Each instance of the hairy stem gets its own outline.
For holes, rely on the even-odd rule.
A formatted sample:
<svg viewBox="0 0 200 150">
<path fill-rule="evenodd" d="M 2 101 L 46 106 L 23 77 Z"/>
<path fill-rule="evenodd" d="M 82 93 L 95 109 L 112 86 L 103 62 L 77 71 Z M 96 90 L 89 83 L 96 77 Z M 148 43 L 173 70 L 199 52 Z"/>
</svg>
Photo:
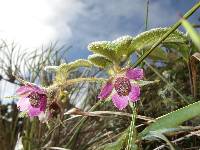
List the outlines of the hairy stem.
<svg viewBox="0 0 200 150">
<path fill-rule="evenodd" d="M 129 129 L 128 139 L 128 143 L 126 149 L 127 150 L 131 150 L 133 145 L 135 146 L 133 147 L 137 147 L 135 144 L 136 136 L 135 121 L 136 117 L 136 113 L 135 108 L 136 110 L 135 106 L 135 103 L 132 104 L 131 102 L 130 104 L 132 111 L 132 119 Z"/>
</svg>

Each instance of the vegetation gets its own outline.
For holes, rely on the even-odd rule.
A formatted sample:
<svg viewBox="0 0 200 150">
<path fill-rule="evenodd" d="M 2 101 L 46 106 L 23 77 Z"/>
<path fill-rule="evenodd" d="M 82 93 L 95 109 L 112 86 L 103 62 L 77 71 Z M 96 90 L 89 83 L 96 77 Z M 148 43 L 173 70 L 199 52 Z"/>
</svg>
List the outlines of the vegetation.
<svg viewBox="0 0 200 150">
<path fill-rule="evenodd" d="M 136 36 L 124 36 L 112 41 L 96 41 L 89 44 L 88 48 L 93 54 L 89 55 L 87 59 L 80 59 L 69 63 L 63 56 L 68 48 L 63 47 L 57 48 L 56 44 L 51 44 L 48 49 L 36 50 L 31 53 L 25 52 L 19 53 L 19 49 L 14 43 L 8 44 L 4 40 L 1 44 L 0 52 L 6 59 L 0 58 L 1 64 L 1 71 L 0 81 L 5 80 L 19 86 L 17 97 L 3 98 L 10 101 L 13 98 L 13 103 L 0 104 L 0 145 L 2 150 L 13 149 L 21 145 L 26 150 L 49 149 L 55 149 L 90 150 L 94 149 L 103 150 L 119 150 L 124 149 L 128 150 L 149 149 L 200 149 L 200 143 L 199 133 L 200 113 L 199 75 L 200 45 L 200 35 L 193 25 L 186 20 L 200 7 L 200 1 L 195 6 L 188 11 L 179 21 L 172 26 L 167 28 L 157 28 L 146 31 Z M 37 105 L 37 103 L 31 103 L 34 99 L 32 93 L 44 96 L 47 102 L 42 119 L 39 113 L 32 118 L 29 112 L 22 110 L 23 104 L 19 104 L 20 100 L 24 101 L 23 96 L 26 95 L 32 106 Z M 177 29 L 182 25 L 186 31 L 186 34 Z M 127 94 L 130 97 L 126 104 L 125 103 Z M 133 55 L 137 58 L 136 63 L 132 57 Z M 31 87 L 31 91 L 26 92 L 28 87 Z M 139 89 L 132 90 L 136 85 Z M 39 83 L 37 86 L 32 83 Z M 118 93 L 118 99 L 115 98 Z M 117 102 L 120 96 L 120 102 Z M 26 87 L 26 90 L 21 88 Z M 132 95 L 129 94 L 133 91 Z"/>
</svg>

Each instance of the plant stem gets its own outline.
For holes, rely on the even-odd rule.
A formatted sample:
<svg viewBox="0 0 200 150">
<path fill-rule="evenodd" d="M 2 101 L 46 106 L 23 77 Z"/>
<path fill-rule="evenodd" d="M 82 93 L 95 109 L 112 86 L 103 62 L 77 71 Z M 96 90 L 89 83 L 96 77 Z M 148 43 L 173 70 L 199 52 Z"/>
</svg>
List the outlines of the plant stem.
<svg viewBox="0 0 200 150">
<path fill-rule="evenodd" d="M 89 82 L 94 82 L 101 81 L 102 82 L 107 80 L 103 78 L 98 78 L 92 77 L 90 78 L 81 78 L 71 79 L 67 80 L 66 84 L 68 85 L 80 82 L 88 81 Z"/>
<path fill-rule="evenodd" d="M 60 88 L 60 87 L 64 88 L 68 86 L 82 82 L 98 82 L 96 81 L 102 82 L 107 81 L 107 80 L 103 78 L 99 78 L 91 77 L 89 78 L 82 78 L 70 79 L 62 83 L 56 84 L 54 84 L 48 87 L 47 89 L 51 89 Z"/>
<path fill-rule="evenodd" d="M 133 144 L 135 148 L 136 133 L 135 124 L 136 113 L 135 108 L 136 110 L 135 105 L 135 103 L 132 104 L 131 102 L 130 104 L 132 111 L 132 118 L 131 123 L 129 128 L 128 143 L 126 149 L 127 150 L 131 150 L 132 148 L 132 144 Z M 134 144 L 133 142 L 134 140 Z"/>
<path fill-rule="evenodd" d="M 162 42 L 163 41 L 173 32 L 181 25 L 181 19 L 173 25 L 170 30 L 165 33 L 160 40 L 159 40 L 148 50 L 134 63 L 132 67 L 134 68 L 135 67 L 139 65 L 152 51 L 156 49 L 154 48 L 157 48 Z M 200 6 L 200 2 L 199 2 L 193 6 L 183 17 L 185 19 L 186 19 L 192 15 Z"/>
<path fill-rule="evenodd" d="M 148 27 L 148 23 L 149 9 L 149 0 L 146 0 L 146 8 L 145 21 L 145 31 L 147 31 Z"/>
</svg>

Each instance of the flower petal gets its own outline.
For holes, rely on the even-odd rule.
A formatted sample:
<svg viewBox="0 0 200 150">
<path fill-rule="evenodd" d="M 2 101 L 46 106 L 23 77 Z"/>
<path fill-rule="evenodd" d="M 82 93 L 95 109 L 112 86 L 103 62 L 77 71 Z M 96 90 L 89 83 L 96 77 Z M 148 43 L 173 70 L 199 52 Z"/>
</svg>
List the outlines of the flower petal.
<svg viewBox="0 0 200 150">
<path fill-rule="evenodd" d="M 130 79 L 139 80 L 140 80 L 144 77 L 144 73 L 143 69 L 137 68 L 129 68 L 126 73 L 126 77 Z"/>
<path fill-rule="evenodd" d="M 29 87 L 31 86 L 22 86 L 18 88 L 16 92 L 18 95 L 23 95 L 27 93 L 30 93 L 32 90 L 33 89 Z"/>
<path fill-rule="evenodd" d="M 39 120 L 43 123 L 47 122 L 49 118 L 50 114 L 49 112 L 44 112 L 46 113 L 42 112 L 38 115 Z"/>
<path fill-rule="evenodd" d="M 24 95 L 28 95 L 32 92 L 36 92 L 40 94 L 45 94 L 45 91 L 42 89 L 34 85 L 24 85 L 26 86 L 22 86 L 18 88 L 16 92 L 18 93 L 16 94 L 23 96 Z"/>
<path fill-rule="evenodd" d="M 39 116 L 41 112 L 44 112 L 39 109 L 41 108 L 36 108 L 31 106 L 29 109 L 28 113 L 30 117 L 32 117 Z"/>
<path fill-rule="evenodd" d="M 17 107 L 21 110 L 19 111 L 27 111 L 31 105 L 29 101 L 29 98 L 21 98 L 23 99 L 19 99 L 17 103 Z"/>
<path fill-rule="evenodd" d="M 45 95 L 42 95 L 41 99 L 40 100 L 40 110 L 43 111 L 46 109 L 47 99 Z"/>
<path fill-rule="evenodd" d="M 132 85 L 131 90 L 129 94 L 130 101 L 135 102 L 139 100 L 140 92 L 140 87 L 139 86 L 135 84 L 136 85 Z"/>
<path fill-rule="evenodd" d="M 113 85 L 111 81 L 108 81 L 102 88 L 100 94 L 99 92 L 98 98 L 102 100 L 107 98 L 111 93 L 113 89 Z"/>
<path fill-rule="evenodd" d="M 112 98 L 113 104 L 120 110 L 124 109 L 128 104 L 129 98 L 128 96 L 119 96 L 117 93 L 113 95 Z"/>
<path fill-rule="evenodd" d="M 39 94 L 45 94 L 45 90 L 37 86 L 32 86 L 32 89 L 33 91 L 38 93 Z"/>
</svg>

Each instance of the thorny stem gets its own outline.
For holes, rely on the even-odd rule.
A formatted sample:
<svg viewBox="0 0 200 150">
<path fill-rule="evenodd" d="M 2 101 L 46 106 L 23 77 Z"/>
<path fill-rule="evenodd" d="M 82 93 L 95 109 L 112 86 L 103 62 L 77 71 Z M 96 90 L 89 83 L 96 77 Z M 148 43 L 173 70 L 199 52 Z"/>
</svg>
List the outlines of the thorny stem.
<svg viewBox="0 0 200 150">
<path fill-rule="evenodd" d="M 132 145 L 133 141 L 134 140 L 136 140 L 132 138 L 136 136 L 133 134 L 137 134 L 135 132 L 135 123 L 136 113 L 135 108 L 136 110 L 135 105 L 135 103 L 132 104 L 131 102 L 130 104 L 132 111 L 132 118 L 129 130 L 128 140 L 128 144 L 127 145 L 126 150 L 131 150 Z"/>
</svg>

